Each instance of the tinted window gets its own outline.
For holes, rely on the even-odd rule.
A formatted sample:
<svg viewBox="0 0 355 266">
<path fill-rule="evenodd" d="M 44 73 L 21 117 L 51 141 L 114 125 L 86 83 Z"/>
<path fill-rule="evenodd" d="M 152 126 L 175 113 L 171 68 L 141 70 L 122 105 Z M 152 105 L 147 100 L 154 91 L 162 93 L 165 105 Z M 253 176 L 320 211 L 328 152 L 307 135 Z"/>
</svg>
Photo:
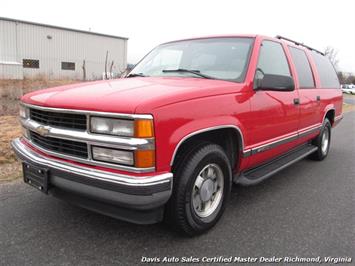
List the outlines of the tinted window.
<svg viewBox="0 0 355 266">
<path fill-rule="evenodd" d="M 289 47 L 293 61 L 295 65 L 297 74 L 299 80 L 300 88 L 314 88 L 315 86 L 311 68 L 306 55 L 304 51 L 293 47 Z"/>
<path fill-rule="evenodd" d="M 266 74 L 281 75 L 286 76 L 290 76 L 290 72 L 289 67 L 284 51 L 282 47 L 279 43 L 271 41 L 264 41 L 261 46 L 259 56 L 258 67 Z"/>
<path fill-rule="evenodd" d="M 337 75 L 333 66 L 329 60 L 324 56 L 318 53 L 313 51 L 312 56 L 315 62 L 319 76 L 322 88 L 339 88 L 339 81 Z"/>
</svg>

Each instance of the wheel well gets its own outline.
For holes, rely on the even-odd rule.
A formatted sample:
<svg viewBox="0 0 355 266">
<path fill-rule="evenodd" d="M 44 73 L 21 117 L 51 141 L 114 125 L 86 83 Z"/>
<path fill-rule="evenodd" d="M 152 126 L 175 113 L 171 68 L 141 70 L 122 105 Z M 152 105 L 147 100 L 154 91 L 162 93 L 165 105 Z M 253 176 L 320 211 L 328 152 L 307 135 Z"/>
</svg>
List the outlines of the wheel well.
<svg viewBox="0 0 355 266">
<path fill-rule="evenodd" d="M 333 125 L 335 117 L 335 111 L 336 110 L 332 109 L 328 111 L 327 112 L 325 116 L 325 118 L 327 118 L 330 122 L 333 127 Z"/>
<path fill-rule="evenodd" d="M 222 129 L 218 129 L 200 133 L 192 136 L 184 141 L 178 148 L 172 166 L 174 166 L 179 159 L 183 153 L 194 145 L 194 143 L 198 143 L 202 141 L 205 141 L 219 145 L 222 147 L 230 161 L 232 168 L 234 167 L 237 160 L 238 155 L 239 155 L 243 145 L 242 141 L 242 137 L 239 131 L 234 128 L 224 128 Z"/>
</svg>

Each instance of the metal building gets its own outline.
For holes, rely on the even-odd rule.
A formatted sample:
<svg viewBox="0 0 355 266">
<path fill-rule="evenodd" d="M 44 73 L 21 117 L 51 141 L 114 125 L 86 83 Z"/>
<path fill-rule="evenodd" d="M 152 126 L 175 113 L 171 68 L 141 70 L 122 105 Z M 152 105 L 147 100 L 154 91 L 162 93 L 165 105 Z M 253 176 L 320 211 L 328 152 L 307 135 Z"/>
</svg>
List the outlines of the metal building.
<svg viewBox="0 0 355 266">
<path fill-rule="evenodd" d="M 55 26 L 0 17 L 0 79 L 12 79 L 35 78 L 38 76 L 44 76 L 49 79 L 61 79 L 65 78 L 72 79 L 101 79 L 106 71 L 107 75 L 117 76 L 126 69 L 127 63 L 127 44 L 128 38 L 97 33 L 89 31 L 85 31 Z"/>
</svg>

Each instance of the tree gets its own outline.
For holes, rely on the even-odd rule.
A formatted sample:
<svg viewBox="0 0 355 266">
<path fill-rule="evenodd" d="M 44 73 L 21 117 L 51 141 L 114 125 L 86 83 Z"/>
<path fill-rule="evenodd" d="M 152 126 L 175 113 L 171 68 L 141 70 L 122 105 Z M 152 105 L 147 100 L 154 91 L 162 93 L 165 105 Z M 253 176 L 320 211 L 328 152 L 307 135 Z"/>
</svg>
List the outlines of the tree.
<svg viewBox="0 0 355 266">
<path fill-rule="evenodd" d="M 334 48 L 330 46 L 327 46 L 324 52 L 324 54 L 330 61 L 333 65 L 336 70 L 338 70 L 338 62 L 339 64 L 338 55 L 338 51 Z"/>
<path fill-rule="evenodd" d="M 345 83 L 346 78 L 344 74 L 342 73 L 344 72 L 338 71 L 337 74 L 339 81 L 341 84 L 345 84 L 346 82 Z"/>
<path fill-rule="evenodd" d="M 105 68 L 104 77 L 107 81 L 108 78 L 107 73 L 107 67 L 108 53 L 110 52 L 106 51 L 105 64 Z"/>
<path fill-rule="evenodd" d="M 83 73 L 83 79 L 85 82 L 86 78 L 86 62 L 84 58 L 82 67 Z"/>
<path fill-rule="evenodd" d="M 110 67 L 110 72 L 109 76 L 110 74 L 110 79 L 112 79 L 114 75 L 113 74 L 114 60 L 112 60 Z"/>
<path fill-rule="evenodd" d="M 348 84 L 355 84 L 355 76 L 353 75 L 349 75 L 349 77 L 347 78 L 345 83 Z"/>
</svg>

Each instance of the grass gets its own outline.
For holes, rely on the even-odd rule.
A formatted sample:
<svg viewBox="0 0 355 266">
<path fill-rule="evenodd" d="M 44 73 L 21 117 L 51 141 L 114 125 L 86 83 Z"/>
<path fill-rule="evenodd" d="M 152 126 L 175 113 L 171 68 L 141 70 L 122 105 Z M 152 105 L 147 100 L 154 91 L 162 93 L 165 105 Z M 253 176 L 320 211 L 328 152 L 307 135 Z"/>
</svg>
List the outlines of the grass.
<svg viewBox="0 0 355 266">
<path fill-rule="evenodd" d="M 355 111 L 355 105 L 351 104 L 344 103 L 343 106 L 343 110 L 344 114 L 346 112 Z M 346 99 L 355 99 L 355 95 L 347 94 L 343 94 L 344 101 Z"/>
<path fill-rule="evenodd" d="M 12 181 L 22 177 L 21 164 L 22 163 L 16 162 L 12 162 L 14 163 L 10 163 L 0 164 L 0 183 Z"/>
<path fill-rule="evenodd" d="M 19 98 L 24 94 L 35 90 L 68 84 L 80 82 L 79 80 L 62 79 L 58 80 L 50 80 L 43 76 L 39 76 L 31 79 L 26 78 L 22 80 L 8 80 L 0 79 L 0 182 L 10 181 L 19 178 L 21 175 L 21 164 L 17 161 L 14 153 L 11 148 L 10 143 L 11 140 L 21 135 L 21 127 L 17 117 L 18 111 L 18 106 Z"/>
<path fill-rule="evenodd" d="M 343 106 L 343 113 L 354 111 L 355 111 L 355 105 L 348 104 L 344 103 Z"/>
<path fill-rule="evenodd" d="M 10 143 L 11 140 L 21 135 L 21 128 L 17 116 L 0 116 L 0 176 L 0 182 L 8 181 L 16 179 L 21 176 L 21 164 L 17 161 L 14 153 L 11 148 Z"/>
<path fill-rule="evenodd" d="M 17 117 L 15 116 L 0 116 L 0 164 L 8 163 L 12 163 L 16 161 L 15 155 L 14 154 L 11 149 L 10 145 L 10 141 L 15 138 L 21 135 L 21 128 Z"/>
<path fill-rule="evenodd" d="M 40 89 L 49 88 L 69 84 L 80 82 L 79 80 L 71 80 L 67 79 L 57 80 L 49 80 L 43 77 L 38 77 L 34 79 L 12 80 L 0 80 L 0 116 L 7 115 L 16 115 L 18 111 L 18 103 L 21 96 L 27 93 Z"/>
</svg>

